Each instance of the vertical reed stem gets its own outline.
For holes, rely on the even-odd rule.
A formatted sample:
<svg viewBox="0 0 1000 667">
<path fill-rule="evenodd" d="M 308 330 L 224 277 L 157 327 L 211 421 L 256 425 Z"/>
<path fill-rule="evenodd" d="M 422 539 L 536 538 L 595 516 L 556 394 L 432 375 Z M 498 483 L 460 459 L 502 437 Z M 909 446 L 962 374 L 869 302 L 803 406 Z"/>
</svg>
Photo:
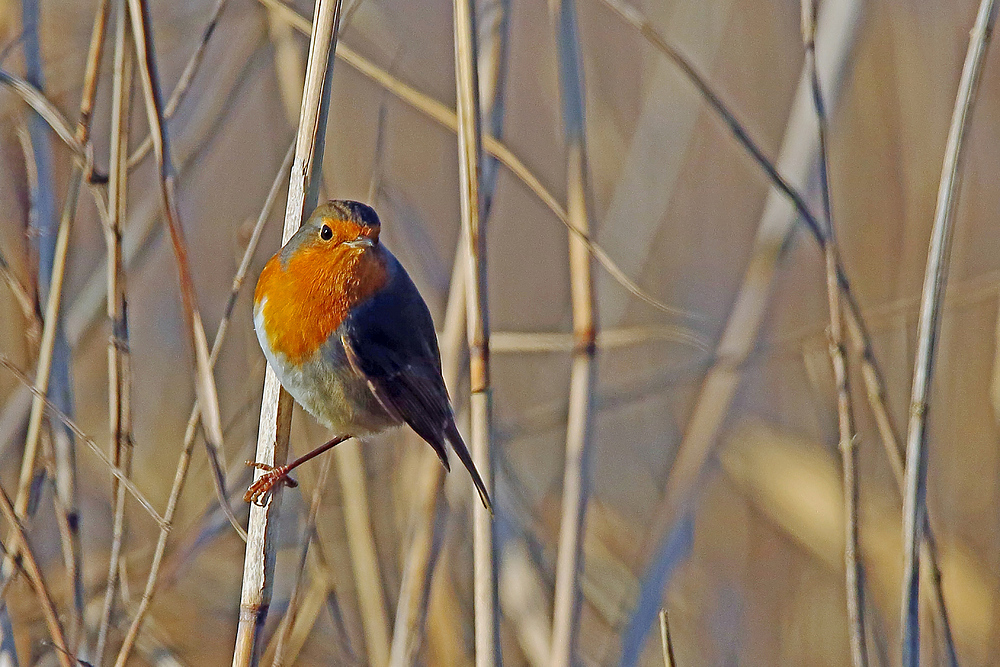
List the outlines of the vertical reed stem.
<svg viewBox="0 0 1000 667">
<path fill-rule="evenodd" d="M 453 0 L 455 44 L 460 197 L 463 226 L 468 249 L 466 290 L 467 306 L 467 334 L 470 353 L 470 385 L 471 453 L 490 493 L 494 497 L 491 443 L 493 417 L 490 379 L 487 265 L 484 221 L 481 214 L 480 173 L 482 158 L 482 142 L 477 64 L 478 58 L 475 0 Z M 475 667 L 493 667 L 500 664 L 499 621 L 497 617 L 496 557 L 494 549 L 494 528 L 490 514 L 481 504 L 473 503 L 473 540 L 475 636 Z"/>
</svg>

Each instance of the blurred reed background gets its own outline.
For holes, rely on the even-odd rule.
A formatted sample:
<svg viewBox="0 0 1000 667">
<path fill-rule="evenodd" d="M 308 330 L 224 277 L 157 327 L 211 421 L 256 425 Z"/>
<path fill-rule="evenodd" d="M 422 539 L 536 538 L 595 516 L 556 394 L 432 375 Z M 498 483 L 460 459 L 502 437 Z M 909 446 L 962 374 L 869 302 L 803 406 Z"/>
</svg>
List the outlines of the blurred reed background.
<svg viewBox="0 0 1000 667">
<path fill-rule="evenodd" d="M 475 4 L 483 155 L 478 187 L 485 237 L 493 393 L 492 453 L 497 512 L 494 535 L 500 651 L 508 664 L 662 665 L 658 611 L 666 609 L 676 665 L 845 665 L 853 659 L 844 558 L 852 440 L 856 447 L 858 554 L 868 664 L 899 664 L 904 553 L 900 457 L 886 454 L 906 441 L 921 291 L 949 127 L 978 2 L 828 0 L 819 3 L 815 60 L 826 106 L 830 201 L 838 245 L 827 235 L 818 129 L 800 3 L 795 0 L 588 0 L 541 2 L 481 0 Z M 304 76 L 312 3 L 244 0 L 129 1 L 131 22 L 119 0 L 0 0 L 0 355 L 0 481 L 25 533 L 3 524 L 3 587 L 1 664 L 69 664 L 62 642 L 92 664 L 221 665 L 233 661 L 245 547 L 220 505 L 208 452 L 217 445 L 230 505 L 243 526 L 265 366 L 252 330 L 250 291 L 263 262 L 277 249 Z M 407 430 L 348 445 L 303 468 L 281 501 L 273 593 L 264 639 L 264 664 L 474 664 L 473 493 L 463 470 L 444 478 L 432 451 Z M 430 305 L 441 334 L 445 372 L 466 430 L 469 400 L 453 20 L 448 2 L 352 0 L 343 4 L 319 196 L 368 200 L 383 218 L 382 238 L 408 269 Z M 951 260 L 928 413 L 926 495 L 935 544 L 922 561 L 937 563 L 955 650 L 961 665 L 991 665 L 1000 653 L 1000 570 L 998 296 L 1000 79 L 994 52 L 987 55 L 959 166 Z M 183 227 L 193 292 L 209 345 L 227 322 L 214 370 L 218 412 L 189 422 L 196 394 L 210 406 L 211 383 L 195 381 L 194 321 L 186 318 L 170 219 Z M 812 230 L 677 62 L 671 48 L 686 59 L 811 211 Z M 929 576 L 921 587 L 923 664 L 950 664 L 940 605 Z M 330 437 L 296 407 L 290 449 L 302 453 Z M 835 373 L 830 351 L 831 316 L 841 319 L 846 376 Z M 26 388 L 44 368 L 51 404 L 73 419 L 71 429 Z M 162 87 L 164 132 L 148 147 L 150 98 Z M 836 279 L 837 250 L 856 303 L 827 296 Z M 256 233 L 245 284 L 230 303 L 233 280 Z M 873 357 L 883 377 L 885 415 L 874 399 Z M 187 450 L 191 460 L 174 506 L 167 503 Z M 155 61 L 134 58 L 133 40 L 155 44 Z M 858 321 L 870 332 L 872 356 L 859 355 Z M 49 289 L 66 250 L 58 304 Z M 23 466 L 25 444 L 38 448 L 36 466 Z M 114 482 L 111 459 L 131 481 Z M 165 215 L 162 182 L 176 208 Z"/>
</svg>

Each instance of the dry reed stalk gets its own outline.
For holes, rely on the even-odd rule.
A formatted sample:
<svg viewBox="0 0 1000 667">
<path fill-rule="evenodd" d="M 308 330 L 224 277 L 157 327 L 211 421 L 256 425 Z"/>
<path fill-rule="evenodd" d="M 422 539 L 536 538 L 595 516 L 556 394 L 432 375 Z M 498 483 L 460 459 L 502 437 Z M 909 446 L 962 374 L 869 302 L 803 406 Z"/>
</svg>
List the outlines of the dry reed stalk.
<svg viewBox="0 0 1000 667">
<path fill-rule="evenodd" d="M 108 400 L 111 456 L 114 464 L 130 474 L 132 450 L 131 379 L 125 276 L 122 249 L 122 229 L 127 213 L 127 166 L 131 95 L 133 80 L 132 36 L 129 31 L 126 1 L 120 0 L 116 5 L 116 27 L 111 119 L 111 145 L 109 163 L 109 223 L 105 232 L 107 251 L 107 313 L 111 328 L 108 344 Z M 115 598 L 123 546 L 125 495 L 120 484 L 112 480 L 114 514 L 108 574 L 96 645 L 93 656 L 96 664 L 102 664 Z"/>
<path fill-rule="evenodd" d="M 569 222 L 579 233 L 569 235 L 569 256 L 574 345 L 570 382 L 563 483 L 562 512 L 557 551 L 553 617 L 551 666 L 569 667 L 574 659 L 580 612 L 580 576 L 583 566 L 583 539 L 590 480 L 590 460 L 593 443 L 594 389 L 597 374 L 596 351 L 596 304 L 590 254 L 581 239 L 590 237 L 590 190 L 585 117 L 585 90 L 581 49 L 573 0 L 555 0 L 550 2 L 560 66 L 559 74 L 567 165 L 567 213 Z"/>
<path fill-rule="evenodd" d="M 147 0 L 128 0 L 129 12 L 136 55 L 154 153 L 157 162 L 164 217 L 170 236 L 178 272 L 182 305 L 189 342 L 194 355 L 194 376 L 195 393 L 199 400 L 202 423 L 214 474 L 213 478 L 220 504 L 237 533 L 245 540 L 246 536 L 226 496 L 221 462 L 225 460 L 223 438 L 216 386 L 209 359 L 209 350 L 199 308 L 189 261 L 187 246 L 176 200 L 176 174 L 171 153 L 171 144 L 164 120 L 162 98 Z"/>
<path fill-rule="evenodd" d="M 840 262 L 831 202 L 831 186 L 829 177 L 828 124 L 821 84 L 816 63 L 816 15 L 818 0 L 801 0 L 801 29 L 813 102 L 818 128 L 818 168 L 826 237 L 823 245 L 830 324 L 828 349 L 835 380 L 837 403 L 839 446 L 841 454 L 844 491 L 845 542 L 844 559 L 848 625 L 853 667 L 867 667 L 868 661 L 864 615 L 865 599 L 863 580 L 863 569 L 859 560 L 859 523 L 858 519 L 859 485 L 857 470 L 857 445 L 850 391 L 848 359 L 845 352 L 841 295 L 839 280 Z"/>
<path fill-rule="evenodd" d="M 287 608 L 273 640 L 274 644 L 272 667 L 278 667 L 285 664 L 287 659 L 286 650 L 293 627 L 296 623 L 302 598 L 302 588 L 310 545 L 316 533 L 315 525 L 329 471 L 334 457 L 328 456 L 323 458 L 317 476 L 304 529 L 299 561 Z"/>
<path fill-rule="evenodd" d="M 661 342 L 672 342 L 688 345 L 704 352 L 711 352 L 707 344 L 684 328 L 666 325 L 668 326 L 642 326 L 607 328 L 597 331 L 594 345 L 601 351 Z M 573 334 L 558 332 L 530 332 L 496 331 L 491 333 L 491 352 L 512 354 L 527 353 L 563 353 L 572 352 L 577 348 Z"/>
<path fill-rule="evenodd" d="M 26 334 L 30 338 L 35 337 L 34 343 L 37 347 L 37 337 L 33 334 L 36 328 L 40 334 L 40 323 L 36 315 L 33 302 L 27 288 L 13 272 L 5 256 L 0 250 L 0 275 L 6 283 L 21 311 L 23 317 L 29 324 Z"/>
<path fill-rule="evenodd" d="M 14 543 L 20 554 L 31 585 L 35 589 L 48 630 L 56 649 L 57 658 L 63 667 L 72 667 L 76 661 L 72 659 L 51 595 L 47 587 L 35 556 L 29 544 L 23 527 L 5 490 L 0 487 L 0 511 L 11 525 L 13 538 L 9 542 Z"/>
<path fill-rule="evenodd" d="M 0 69 L 0 82 L 10 88 L 44 120 L 74 155 L 74 159 L 84 162 L 88 161 L 87 153 L 82 143 L 76 138 L 75 133 L 69 122 L 52 102 L 37 88 L 27 80 Z"/>
<path fill-rule="evenodd" d="M 31 225 L 38 237 L 38 297 L 46 302 L 42 337 L 38 356 L 35 386 L 42 394 L 48 393 L 53 365 L 56 371 L 55 399 L 66 412 L 71 411 L 68 347 L 59 325 L 59 312 L 73 210 L 67 206 L 68 213 L 62 217 L 54 238 L 52 232 L 56 217 L 52 163 L 52 151 L 44 125 L 46 121 L 41 113 L 31 113 L 27 120 L 36 185 L 33 191 Z M 29 500 L 44 412 L 43 406 L 39 400 L 33 400 L 14 506 L 19 517 L 25 518 Z M 22 0 L 23 41 L 25 56 L 25 82 L 43 96 L 43 69 L 38 27 L 40 11 L 37 0 Z M 71 465 L 72 453 L 65 453 L 60 459 L 67 471 L 63 481 L 72 479 Z M 57 482 L 60 494 L 71 490 L 72 484 Z M 71 191 L 69 199 L 75 208 L 75 199 Z"/>
<path fill-rule="evenodd" d="M 67 457 L 60 457 L 56 454 L 54 440 L 57 432 L 62 436 L 68 450 L 71 443 L 64 433 L 50 424 L 40 434 L 39 441 L 43 449 L 41 461 L 44 465 L 45 475 L 56 482 L 56 491 L 53 495 L 53 507 L 60 538 L 61 553 L 73 594 L 70 622 L 71 626 L 70 646 L 75 647 L 76 639 L 82 626 L 83 599 L 79 563 L 80 548 L 76 533 L 79 524 L 70 520 L 70 513 L 64 500 L 65 487 L 60 486 L 59 463 L 67 464 Z M 36 225 L 36 205 L 42 194 L 35 151 L 27 124 L 23 123 L 18 126 L 17 135 L 23 152 L 27 183 L 30 196 L 32 225 Z M 3 594 L 18 572 L 16 568 L 17 546 L 4 552 L 3 575 Z M 63 388 L 68 387 L 68 374 L 65 366 L 68 354 L 65 350 L 60 354 L 57 346 L 54 353 L 57 363 L 63 363 L 63 372 L 60 379 Z M 29 358 L 38 354 L 39 339 L 25 331 L 29 341 L 28 352 Z M 32 317 L 29 321 L 29 330 L 41 331 L 41 324 L 32 308 Z M 61 403 L 65 403 L 68 396 L 59 390 L 58 381 L 53 392 Z M 32 505 L 29 501 L 28 514 L 33 513 Z M 42 284 L 45 280 L 39 275 L 38 285 Z M 72 473 L 66 477 L 72 481 Z M 40 274 L 44 272 L 40 265 Z"/>
<path fill-rule="evenodd" d="M 282 238 L 283 244 L 296 232 L 305 216 L 316 204 L 330 94 L 329 84 L 337 45 L 341 0 L 318 0 L 315 5 L 312 31 L 293 164 L 291 172 Z M 233 667 L 258 665 L 263 635 L 263 628 L 271 595 L 274 562 L 277 512 L 281 494 L 280 485 L 262 506 L 251 504 L 238 626 L 233 661 Z M 255 462 L 281 466 L 287 457 L 292 404 L 290 396 L 281 387 L 272 369 L 268 367 L 266 371 Z"/>
<path fill-rule="evenodd" d="M 389 664 L 394 667 L 416 664 L 424 634 L 432 577 L 441 545 L 444 521 L 439 500 L 443 488 L 445 471 L 433 452 L 424 449 L 420 455 L 419 485 L 409 518 L 409 531 L 395 619 Z M 491 136 L 502 136 L 505 100 L 507 61 L 509 54 L 509 0 L 496 0 L 479 5 L 486 8 L 487 17 L 478 27 L 482 38 L 477 66 L 482 111 L 488 114 Z M 455 397 L 465 351 L 466 312 L 465 279 L 465 243 L 461 235 L 456 246 L 444 320 L 439 341 L 442 353 L 442 370 L 446 385 Z M 492 157 L 483 163 L 480 189 L 483 201 L 481 215 L 488 220 L 498 175 L 498 161 Z M 373 199 L 376 192 L 375 173 L 369 198 Z M 382 143 L 381 131 L 378 146 Z"/>
<path fill-rule="evenodd" d="M 350 439 L 334 452 L 342 496 L 345 527 L 364 633 L 368 660 L 370 664 L 382 667 L 388 664 L 390 647 L 389 624 L 369 509 L 365 467 L 360 442 L 356 439 Z"/>
<path fill-rule="evenodd" d="M 690 313 L 670 306 L 652 296 L 626 275 L 607 252 L 591 238 L 584 236 L 570 224 L 566 212 L 556 198 L 544 186 L 538 177 L 502 142 L 493 136 L 485 135 L 481 138 L 483 151 L 495 158 L 536 195 L 555 215 L 571 234 L 577 235 L 586 246 L 588 250 L 614 280 L 636 297 L 661 312 L 684 317 L 695 317 Z M 378 84 L 402 101 L 453 132 L 458 132 L 457 114 L 437 100 L 417 90 L 369 61 L 346 45 L 338 47 L 337 56 L 360 73 Z M 308 34 L 310 22 L 280 0 L 258 0 L 264 5 L 278 12 L 299 31 Z"/>
<path fill-rule="evenodd" d="M 187 423 L 182 451 L 178 463 L 164 515 L 164 523 L 161 527 L 143 594 L 116 660 L 117 667 L 123 667 L 137 639 L 156 588 L 173 520 L 189 467 L 200 416 L 199 405 L 196 399 Z M 289 149 L 273 181 L 234 278 L 225 310 L 214 340 L 210 358 L 213 369 L 218 357 L 238 296 L 258 244 L 264 226 L 277 200 L 283 176 L 291 166 L 294 144 Z"/>
<path fill-rule="evenodd" d="M 235 90 L 245 81 L 254 61 L 250 56 L 256 49 L 255 40 L 252 36 L 236 45 L 234 53 L 245 57 L 234 56 L 234 61 L 241 63 L 232 91 L 225 95 L 207 112 L 196 114 L 177 136 L 177 145 L 183 148 L 177 177 L 187 178 L 193 171 L 190 167 L 195 164 L 206 146 L 210 146 L 212 138 L 223 126 L 227 111 L 234 106 Z M 72 349 L 89 333 L 105 310 L 106 282 L 106 267 L 98 266 L 92 270 L 75 300 L 64 309 L 63 321 L 68 343 Z M 158 199 L 159 193 L 154 191 L 146 194 L 133 211 L 124 236 L 126 271 L 148 258 L 151 249 L 159 239 L 156 213 L 159 209 L 153 195 Z M 5 404 L 0 415 L 0 450 L 9 447 L 15 435 L 19 438 L 30 410 L 32 395 L 29 389 L 21 385 Z M 94 198 L 101 219 L 106 221 L 107 214 L 103 196 L 104 187 L 94 183 L 89 175 L 85 174 L 87 185 Z M 35 102 L 47 103 L 43 96 L 25 83 L 34 96 Z M 5 74 L 0 71 L 0 84 L 5 81 Z M 81 150 L 78 161 L 85 159 Z"/>
<path fill-rule="evenodd" d="M 513 627 L 521 650 L 531 667 L 547 667 L 552 654 L 551 645 L 552 635 L 551 626 L 552 612 L 548 602 L 550 587 L 541 570 L 533 561 L 526 538 L 521 535 L 506 541 L 500 559 L 500 599 L 503 613 Z"/>
<path fill-rule="evenodd" d="M 912 385 L 907 440 L 905 482 L 903 498 L 904 572 L 901 619 L 902 664 L 906 667 L 916 667 L 920 660 L 919 593 L 921 551 L 920 546 L 926 518 L 926 483 L 927 467 L 926 424 L 932 375 L 940 326 L 940 319 L 947 276 L 961 154 L 969 118 L 974 104 L 985 57 L 996 17 L 993 0 L 982 0 L 971 33 L 946 144 L 924 280 L 917 331 L 917 348 Z"/>
<path fill-rule="evenodd" d="M 72 170 L 54 248 L 39 253 L 50 258 L 39 263 L 40 272 L 51 264 L 50 276 L 38 280 L 42 295 L 48 294 L 45 323 L 39 344 L 35 386 L 44 395 L 49 389 L 50 372 L 55 358 L 57 380 L 54 388 L 60 404 L 67 412 L 71 411 L 71 384 L 69 366 L 69 347 L 58 322 L 66 253 L 85 160 L 76 160 Z M 64 560 L 73 591 L 73 604 L 71 614 L 71 636 L 74 644 L 82 626 L 83 612 L 82 550 L 80 546 L 76 483 L 75 448 L 70 437 L 63 431 L 53 428 L 57 442 L 55 457 L 56 514 L 63 546 Z M 99 3 L 95 18 L 86 62 L 78 123 L 72 138 L 83 156 L 89 143 L 89 131 L 107 16 L 107 1 Z M 37 32 L 37 4 L 25 5 L 25 16 L 35 14 L 27 31 L 25 47 L 28 73 L 26 86 L 33 87 L 43 102 L 48 103 L 41 92 L 42 65 Z M 21 475 L 31 479 L 43 415 L 43 403 L 36 397 L 32 402 Z M 42 140 L 40 122 L 48 120 L 42 110 L 36 130 L 37 140 Z M 51 207 L 47 215 L 56 215 L 49 186 L 48 200 Z M 23 493 L 25 503 L 21 516 L 27 508 L 28 490 Z M 65 122 L 57 112 L 47 117 Z M 51 173 L 45 173 L 45 182 L 51 186 Z M 9 572 L 9 564 L 5 558 L 4 572 Z M 15 554 L 12 550 L 7 557 L 12 558 Z"/>
<path fill-rule="evenodd" d="M 456 73 L 460 198 L 464 236 L 468 247 L 466 269 L 467 335 L 470 354 L 470 380 L 471 454 L 492 497 L 494 492 L 491 445 L 493 421 L 490 379 L 487 262 L 484 219 L 481 214 L 480 183 L 482 155 L 482 139 L 477 65 L 478 57 L 475 0 L 453 0 Z M 473 532 L 475 639 L 476 667 L 492 667 L 501 663 L 497 591 L 495 566 L 496 562 L 494 526 L 490 512 L 479 503 L 473 503 Z"/>
</svg>

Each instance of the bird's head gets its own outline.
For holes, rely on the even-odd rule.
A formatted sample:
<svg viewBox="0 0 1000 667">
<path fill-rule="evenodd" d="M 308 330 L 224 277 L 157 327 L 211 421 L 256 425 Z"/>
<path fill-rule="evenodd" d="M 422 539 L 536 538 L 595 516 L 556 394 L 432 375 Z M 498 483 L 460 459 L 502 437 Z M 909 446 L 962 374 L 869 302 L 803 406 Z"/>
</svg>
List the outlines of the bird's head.
<svg viewBox="0 0 1000 667">
<path fill-rule="evenodd" d="M 346 256 L 355 255 L 376 247 L 379 243 L 380 221 L 375 211 L 369 206 L 359 202 L 347 200 L 330 200 L 317 208 L 281 251 L 282 264 L 287 264 L 295 254 L 308 254 L 318 258 L 325 257 L 332 261 L 342 259 Z"/>
</svg>

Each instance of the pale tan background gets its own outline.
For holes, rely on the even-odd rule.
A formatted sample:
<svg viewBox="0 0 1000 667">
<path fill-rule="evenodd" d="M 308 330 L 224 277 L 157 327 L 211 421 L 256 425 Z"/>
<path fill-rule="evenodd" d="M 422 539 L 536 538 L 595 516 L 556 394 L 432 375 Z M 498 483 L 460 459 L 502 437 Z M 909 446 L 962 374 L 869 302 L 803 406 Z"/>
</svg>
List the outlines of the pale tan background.
<svg viewBox="0 0 1000 667">
<path fill-rule="evenodd" d="M 780 263 L 768 319 L 697 495 L 692 550 L 664 591 L 680 665 L 840 665 L 848 663 L 835 411 L 824 328 L 827 315 L 821 257 L 810 236 L 794 234 Z M 714 346 L 745 269 L 769 183 L 678 71 L 598 0 L 577 0 L 584 59 L 597 238 L 628 275 L 656 297 L 697 316 L 679 319 L 650 308 L 598 271 L 601 327 L 682 325 Z M 896 420 L 906 417 L 919 291 L 949 118 L 977 2 L 876 0 L 866 3 L 831 122 L 832 201 L 846 268 L 873 332 Z M 993 665 L 1000 650 L 1000 522 L 997 408 L 990 394 L 997 343 L 1000 80 L 996 49 L 987 56 L 980 97 L 970 126 L 956 221 L 951 278 L 931 407 L 929 494 L 962 665 Z M 206 329 L 213 336 L 247 234 L 291 139 L 265 9 L 250 0 L 230 0 L 188 98 L 169 125 L 181 171 L 179 200 Z M 635 598 L 642 543 L 710 356 L 692 345 L 659 340 L 601 353 L 591 507 L 585 552 L 587 581 L 581 642 L 584 665 L 618 664 L 621 632 Z M 458 228 L 456 137 L 338 61 L 324 167 L 330 196 L 365 199 L 371 181 L 380 106 L 386 107 L 381 189 L 376 199 L 386 243 L 408 268 L 441 324 Z M 172 252 L 158 223 L 144 243 L 135 234 L 160 207 L 153 163 L 148 158 L 131 179 L 126 239 L 141 249 L 128 269 L 129 319 L 135 378 L 135 481 L 159 508 L 165 501 L 193 394 Z M 777 155 L 802 63 L 798 2 L 791 0 L 647 0 L 638 5 L 669 40 L 692 59 L 770 157 Z M 516 524 L 502 523 L 505 537 L 527 530 L 541 577 L 551 591 L 559 514 L 569 354 L 494 354 L 500 508 L 521 507 Z M 134 664 L 153 664 L 157 644 L 186 665 L 228 664 L 235 629 L 243 547 L 232 531 L 221 530 L 196 551 L 185 551 L 215 495 L 200 444 L 167 561 L 173 569 L 153 607 L 147 647 Z M 501 171 L 488 235 L 491 324 L 496 331 L 570 331 L 566 231 L 511 174 Z M 504 141 L 560 200 L 564 197 L 563 153 L 553 32 L 545 2 L 513 0 Z M 340 39 L 414 87 L 454 107 L 451 7 L 445 2 L 362 0 Z M 874 606 L 872 625 L 892 660 L 898 659 L 899 539 L 898 494 L 859 390 L 863 550 Z M 78 422 L 103 445 L 107 440 L 106 324 L 98 307 L 89 327 L 71 318 L 86 298 L 102 290 L 104 245 L 91 197 L 83 192 L 73 236 L 64 312 L 80 334 L 73 365 Z M 390 621 L 394 612 L 418 444 L 394 434 L 366 446 L 369 490 Z M 252 331 L 248 290 L 243 291 L 216 373 L 233 475 L 255 436 L 263 361 Z M 42 43 L 48 96 L 74 121 L 95 3 L 89 0 L 42 1 Z M 469 484 L 460 469 L 448 481 L 452 512 L 437 578 L 455 594 L 458 636 L 428 639 L 425 663 L 446 665 L 446 655 L 472 657 Z M 28 203 L 24 158 L 15 135 L 26 108 L 9 90 L 0 91 L 0 247 L 26 283 L 33 271 L 25 233 Z M 103 595 L 110 522 L 109 476 L 91 453 L 79 453 L 88 590 L 95 611 Z M 156 43 L 164 86 L 171 91 L 208 18 L 209 0 L 152 2 Z M 337 484 L 332 480 L 319 523 L 352 647 L 362 664 L 365 654 Z M 130 505 L 127 551 L 134 596 L 141 587 L 155 538 L 155 524 Z M 286 601 L 304 507 L 301 492 L 285 493 L 288 547 L 279 558 L 275 610 Z M 21 314 L 6 288 L 0 288 L 0 351 L 28 370 Z M 42 509 L 32 530 L 61 606 L 67 595 L 50 510 Z M 331 617 L 323 614 L 299 658 L 302 665 L 345 661 Z M 45 633 L 35 611 L 14 604 L 12 614 L 21 647 L 39 652 Z M 96 163 L 107 168 L 110 77 L 103 77 L 94 126 Z M 2 479 L 9 492 L 15 483 L 23 431 L 4 433 Z M 19 2 L 1 0 L 0 45 L 10 44 L 20 32 Z M 293 428 L 293 448 L 301 452 L 324 435 L 301 413 Z M 502 631 L 505 663 L 528 664 L 509 616 Z M 279 215 L 273 215 L 251 275 L 279 244 Z M 70 161 L 55 139 L 56 195 L 61 204 Z M 139 94 L 135 94 L 133 147 L 146 131 Z M 15 46 L 1 67 L 20 75 L 24 62 Z M 0 400 L 13 394 L 18 382 L 1 372 Z M 648 641 L 642 665 L 659 664 L 658 643 Z M 299 478 L 309 489 L 315 468 Z M 28 596 L 22 582 L 9 595 Z"/>
</svg>

